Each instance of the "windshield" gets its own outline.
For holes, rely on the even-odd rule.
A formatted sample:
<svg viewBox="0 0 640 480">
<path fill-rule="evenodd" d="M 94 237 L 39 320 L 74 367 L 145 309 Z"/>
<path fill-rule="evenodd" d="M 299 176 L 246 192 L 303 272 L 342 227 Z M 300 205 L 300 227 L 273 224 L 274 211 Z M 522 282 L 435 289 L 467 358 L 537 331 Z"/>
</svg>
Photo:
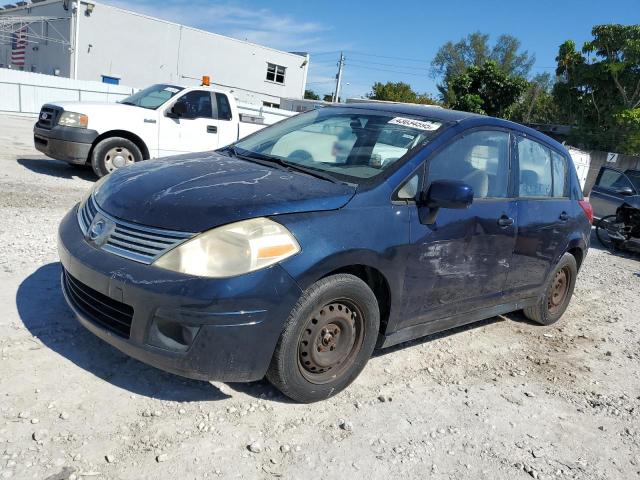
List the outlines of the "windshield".
<svg viewBox="0 0 640 480">
<path fill-rule="evenodd" d="M 411 151 L 426 144 L 443 124 L 428 119 L 392 113 L 350 108 L 328 107 L 301 114 L 263 130 L 235 144 L 235 150 L 245 156 L 253 155 L 285 161 L 289 164 L 325 172 L 333 176 L 344 177 L 349 181 L 371 179 L 397 163 Z"/>
<path fill-rule="evenodd" d="M 164 84 L 156 84 L 140 91 L 120 101 L 119 103 L 138 106 L 144 108 L 155 110 L 182 90 L 182 87 Z"/>
<path fill-rule="evenodd" d="M 636 190 L 636 191 L 640 191 L 640 171 L 634 170 L 627 170 L 625 173 L 629 179 L 633 184 L 633 185 Z"/>
</svg>

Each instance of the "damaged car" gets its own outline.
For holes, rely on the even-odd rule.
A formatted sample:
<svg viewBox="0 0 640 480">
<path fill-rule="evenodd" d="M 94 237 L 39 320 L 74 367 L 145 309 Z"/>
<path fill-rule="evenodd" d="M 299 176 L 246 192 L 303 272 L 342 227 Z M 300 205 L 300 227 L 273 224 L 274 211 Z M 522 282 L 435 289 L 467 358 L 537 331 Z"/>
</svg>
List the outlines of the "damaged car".
<svg viewBox="0 0 640 480">
<path fill-rule="evenodd" d="M 517 310 L 542 326 L 558 321 L 569 304 L 579 270 L 589 247 L 592 210 L 582 195 L 571 157 L 563 146 L 539 132 L 508 121 L 435 107 L 382 103 L 325 107 L 290 118 L 219 150 L 148 161 L 117 170 L 101 180 L 61 221 L 58 243 L 64 296 L 81 323 L 97 336 L 132 357 L 178 375 L 204 380 L 253 381 L 266 377 L 287 396 L 299 402 L 321 401 L 343 390 L 360 375 L 375 347 L 384 348 L 426 335 Z"/>
</svg>

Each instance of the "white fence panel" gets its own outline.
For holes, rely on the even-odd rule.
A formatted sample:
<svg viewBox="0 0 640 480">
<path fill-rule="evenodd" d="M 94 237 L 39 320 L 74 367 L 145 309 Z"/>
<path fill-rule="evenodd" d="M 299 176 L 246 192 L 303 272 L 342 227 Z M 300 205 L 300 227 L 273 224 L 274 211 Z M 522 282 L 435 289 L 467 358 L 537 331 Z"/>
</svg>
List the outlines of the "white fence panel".
<svg viewBox="0 0 640 480">
<path fill-rule="evenodd" d="M 0 112 L 7 112 L 31 115 L 37 114 L 44 103 L 63 101 L 92 101 L 115 102 L 133 93 L 137 90 L 126 86 L 106 84 L 100 82 L 75 80 L 67 78 L 0 68 Z"/>
</svg>

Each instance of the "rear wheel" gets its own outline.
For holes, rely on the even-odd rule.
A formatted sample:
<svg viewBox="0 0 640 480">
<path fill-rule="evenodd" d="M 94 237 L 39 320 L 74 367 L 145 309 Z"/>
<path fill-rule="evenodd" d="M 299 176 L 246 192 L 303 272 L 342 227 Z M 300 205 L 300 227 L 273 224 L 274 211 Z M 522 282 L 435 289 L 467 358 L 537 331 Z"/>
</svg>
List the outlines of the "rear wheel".
<svg viewBox="0 0 640 480">
<path fill-rule="evenodd" d="M 101 141 L 94 147 L 91 162 L 92 167 L 96 175 L 100 177 L 107 175 L 116 169 L 128 166 L 143 159 L 142 153 L 136 144 L 126 138 L 118 137 L 110 137 Z"/>
<path fill-rule="evenodd" d="M 270 382 L 290 398 L 300 402 L 307 403 L 325 399 L 336 394 L 348 386 L 364 368 L 374 348 L 379 328 L 379 311 L 376 297 L 366 283 L 353 275 L 339 274 L 318 281 L 305 291 L 291 313 L 274 353 L 267 375 Z"/>
<path fill-rule="evenodd" d="M 531 320 L 542 325 L 550 325 L 558 321 L 565 311 L 569 304 L 574 290 L 577 273 L 577 265 L 575 257 L 569 253 L 565 253 L 560 260 L 555 269 L 548 282 L 544 293 L 535 305 L 524 309 L 525 316 Z"/>
</svg>

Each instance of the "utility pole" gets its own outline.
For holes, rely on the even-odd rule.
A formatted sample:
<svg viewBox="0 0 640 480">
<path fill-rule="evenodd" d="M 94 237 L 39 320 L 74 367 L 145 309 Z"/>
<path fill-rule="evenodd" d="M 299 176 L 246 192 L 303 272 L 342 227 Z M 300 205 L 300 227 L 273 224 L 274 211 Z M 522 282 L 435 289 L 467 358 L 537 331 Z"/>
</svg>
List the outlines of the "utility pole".
<svg viewBox="0 0 640 480">
<path fill-rule="evenodd" d="M 331 102 L 338 102 L 339 100 L 340 90 L 342 78 L 342 72 L 345 60 L 343 53 L 341 51 L 340 58 L 338 65 L 338 72 L 336 75 L 336 85 L 334 94 Z"/>
<path fill-rule="evenodd" d="M 80 15 L 81 17 L 80 8 L 81 10 L 80 0 L 74 2 L 73 12 L 75 15 L 75 27 L 74 31 L 73 54 L 73 59 L 74 67 L 73 78 L 77 80 L 78 78 L 79 47 L 80 33 Z"/>
</svg>

